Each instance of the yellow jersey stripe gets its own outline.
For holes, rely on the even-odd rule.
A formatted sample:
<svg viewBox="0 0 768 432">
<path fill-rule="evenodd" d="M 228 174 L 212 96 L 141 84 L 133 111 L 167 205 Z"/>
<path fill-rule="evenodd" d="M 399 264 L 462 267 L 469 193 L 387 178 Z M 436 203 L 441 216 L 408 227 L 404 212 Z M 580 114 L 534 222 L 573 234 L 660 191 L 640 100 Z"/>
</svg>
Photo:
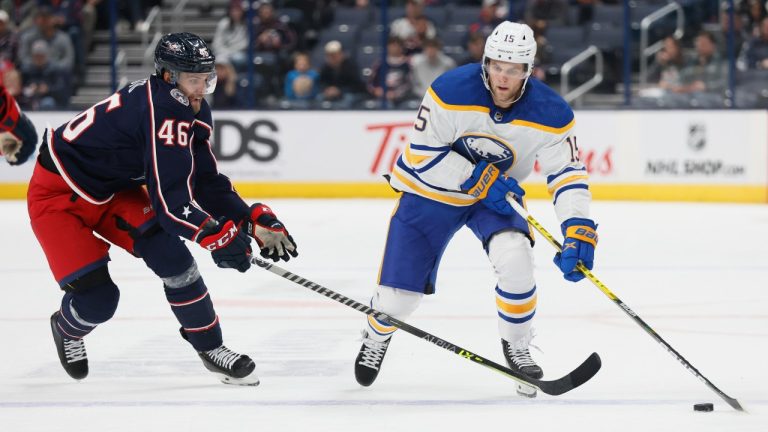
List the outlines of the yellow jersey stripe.
<svg viewBox="0 0 768 432">
<path fill-rule="evenodd" d="M 466 206 L 474 204 L 477 200 L 477 199 L 468 195 L 466 199 L 460 199 L 455 197 L 442 195 L 437 192 L 430 191 L 416 184 L 405 177 L 396 168 L 392 173 L 397 179 L 415 191 L 420 195 L 438 201 L 457 205 Z"/>
<path fill-rule="evenodd" d="M 406 159 L 411 166 L 414 166 L 419 164 L 425 160 L 432 157 L 427 155 L 414 155 L 411 151 L 410 144 L 405 147 L 405 155 Z"/>
<path fill-rule="evenodd" d="M 587 180 L 589 175 L 578 175 L 576 176 L 567 177 L 548 189 L 549 195 L 553 195 L 556 190 L 566 184 L 574 182 L 580 180 Z"/>
<path fill-rule="evenodd" d="M 484 113 L 488 114 L 491 110 L 487 107 L 474 105 L 456 105 L 448 104 L 442 101 L 439 96 L 435 93 L 431 86 L 428 90 L 428 92 L 435 101 L 443 108 L 447 110 L 460 111 L 475 111 Z"/>
<path fill-rule="evenodd" d="M 566 125 L 560 128 L 557 128 L 548 126 L 533 122 L 517 119 L 511 122 L 512 125 L 534 128 L 545 132 L 557 134 L 561 134 L 567 131 L 573 127 L 575 123 L 575 119 L 574 119 Z"/>
</svg>

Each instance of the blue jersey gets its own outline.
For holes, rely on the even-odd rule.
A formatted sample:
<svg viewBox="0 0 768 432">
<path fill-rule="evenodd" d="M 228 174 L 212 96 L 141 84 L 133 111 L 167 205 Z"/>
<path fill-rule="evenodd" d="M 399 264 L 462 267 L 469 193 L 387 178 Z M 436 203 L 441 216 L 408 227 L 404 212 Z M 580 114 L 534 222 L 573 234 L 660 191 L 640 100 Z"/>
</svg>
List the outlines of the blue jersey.
<svg viewBox="0 0 768 432">
<path fill-rule="evenodd" d="M 136 81 L 81 113 L 54 131 L 47 131 L 45 140 L 58 171 L 73 190 L 86 201 L 99 205 L 110 201 L 116 192 L 146 185 L 159 222 L 166 231 L 194 241 L 207 218 L 223 216 L 238 221 L 248 213 L 248 207 L 234 190 L 229 179 L 217 171 L 217 164 L 210 147 L 212 117 L 209 105 L 203 100 L 200 112 L 195 115 L 186 97 L 173 85 L 152 76 L 148 79 Z"/>
</svg>

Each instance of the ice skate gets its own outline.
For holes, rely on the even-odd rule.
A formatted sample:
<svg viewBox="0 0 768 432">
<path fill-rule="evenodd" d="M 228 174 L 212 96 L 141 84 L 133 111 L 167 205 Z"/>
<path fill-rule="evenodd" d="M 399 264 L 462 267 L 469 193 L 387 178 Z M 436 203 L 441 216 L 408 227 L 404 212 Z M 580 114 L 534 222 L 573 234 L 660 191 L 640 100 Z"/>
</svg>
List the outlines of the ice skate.
<svg viewBox="0 0 768 432">
<path fill-rule="evenodd" d="M 385 342 L 380 342 L 369 338 L 367 332 L 363 331 L 362 345 L 355 361 L 355 377 L 358 383 L 363 386 L 370 386 L 376 379 L 382 365 L 384 356 L 388 348 L 391 339 L 391 335 Z"/>
<path fill-rule="evenodd" d="M 222 345 L 215 349 L 198 353 L 205 367 L 220 379 L 223 383 L 227 384 L 249 386 L 255 386 L 259 384 L 259 380 L 254 372 L 255 368 L 255 364 L 251 358 L 246 355 L 237 353 L 228 349 L 226 346 Z"/>
<path fill-rule="evenodd" d="M 83 339 L 70 339 L 63 334 L 57 323 L 60 314 L 57 310 L 50 318 L 50 323 L 53 337 L 61 364 L 68 375 L 77 380 L 84 379 L 88 374 L 88 360 Z"/>
<path fill-rule="evenodd" d="M 526 375 L 532 378 L 539 379 L 543 378 L 543 372 L 540 366 L 537 365 L 530 355 L 529 348 L 528 349 L 531 338 L 527 336 L 516 342 L 514 345 L 502 339 L 502 345 L 505 358 L 510 368 L 511 369 Z M 520 383 L 517 384 L 517 393 L 521 396 L 532 398 L 536 397 L 537 393 L 537 389 L 531 386 Z"/>
</svg>

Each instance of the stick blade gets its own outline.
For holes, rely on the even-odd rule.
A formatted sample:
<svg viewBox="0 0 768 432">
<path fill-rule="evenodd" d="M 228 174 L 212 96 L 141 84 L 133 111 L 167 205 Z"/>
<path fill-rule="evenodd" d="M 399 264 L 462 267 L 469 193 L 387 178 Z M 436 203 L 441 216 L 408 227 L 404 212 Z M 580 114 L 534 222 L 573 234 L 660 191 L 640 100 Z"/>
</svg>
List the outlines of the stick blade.
<svg viewBox="0 0 768 432">
<path fill-rule="evenodd" d="M 601 359 L 597 353 L 593 352 L 585 361 L 570 373 L 556 380 L 550 381 L 540 381 L 534 384 L 546 394 L 557 396 L 565 393 L 580 386 L 590 380 L 600 369 L 602 365 Z"/>
</svg>

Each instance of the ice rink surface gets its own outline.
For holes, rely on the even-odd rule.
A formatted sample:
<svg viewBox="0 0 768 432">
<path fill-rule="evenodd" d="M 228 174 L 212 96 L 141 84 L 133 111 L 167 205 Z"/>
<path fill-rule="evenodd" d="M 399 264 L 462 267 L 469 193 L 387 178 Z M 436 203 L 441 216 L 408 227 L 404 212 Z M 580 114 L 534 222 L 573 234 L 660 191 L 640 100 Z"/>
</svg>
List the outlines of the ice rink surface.
<svg viewBox="0 0 768 432">
<path fill-rule="evenodd" d="M 0 202 L 0 224 L 4 232 L 0 256 L 0 333 L 4 337 L 0 357 L 0 431 L 449 431 L 697 431 L 768 431 L 768 205 L 751 205 L 594 202 L 592 215 L 600 225 L 595 274 L 717 387 L 739 400 L 749 413 L 737 413 L 690 373 L 588 281 L 566 283 L 551 262 L 553 248 L 542 239 L 535 248 L 539 300 L 534 341 L 544 352 L 532 351 L 549 380 L 565 374 L 595 350 L 602 356 L 603 369 L 583 386 L 559 397 L 543 395 L 530 401 L 515 396 L 515 382 L 405 333 L 395 335 L 377 383 L 367 389 L 356 384 L 352 370 L 365 315 L 256 267 L 244 274 L 217 268 L 201 248 L 191 245 L 222 321 L 226 345 L 255 358 L 262 384 L 256 388 L 221 385 L 203 366 L 190 346 L 181 339 L 160 283 L 140 261 L 113 247 L 110 270 L 123 295 L 115 317 L 86 338 L 91 374 L 81 382 L 72 381 L 60 367 L 47 320 L 59 304 L 60 294 L 28 224 L 25 202 Z M 282 267 L 362 302 L 368 302 L 376 277 L 393 200 L 269 200 L 298 243 L 301 256 Z M 496 324 L 492 271 L 479 243 L 467 229 L 460 231 L 447 250 L 438 276 L 438 294 L 427 298 L 408 323 L 503 364 Z M 531 201 L 528 209 L 547 229 L 560 234 L 550 202 Z M 714 402 L 714 413 L 693 412 L 693 403 Z"/>
</svg>

